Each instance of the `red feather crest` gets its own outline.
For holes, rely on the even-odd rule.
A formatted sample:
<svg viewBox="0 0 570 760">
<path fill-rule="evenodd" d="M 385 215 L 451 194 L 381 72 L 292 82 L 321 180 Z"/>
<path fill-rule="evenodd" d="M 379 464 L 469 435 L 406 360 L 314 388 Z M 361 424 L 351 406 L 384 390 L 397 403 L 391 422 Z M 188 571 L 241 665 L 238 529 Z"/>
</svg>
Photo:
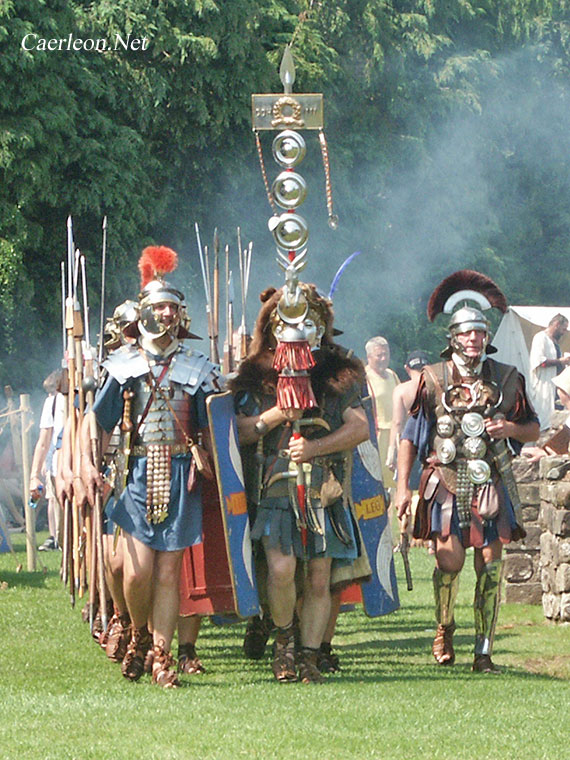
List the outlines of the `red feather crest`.
<svg viewBox="0 0 570 760">
<path fill-rule="evenodd" d="M 165 246 L 149 246 L 144 249 L 138 263 L 139 270 L 141 274 L 141 290 L 153 279 L 160 278 L 176 269 L 178 262 L 178 255 L 174 250 Z"/>
<path fill-rule="evenodd" d="M 442 312 L 447 301 L 451 296 L 460 291 L 475 291 L 485 297 L 491 305 L 504 313 L 508 306 L 506 297 L 494 281 L 487 276 L 473 270 L 464 269 L 456 272 L 444 279 L 435 289 L 431 295 L 427 307 L 427 314 L 429 321 L 433 322 L 436 316 Z"/>
</svg>

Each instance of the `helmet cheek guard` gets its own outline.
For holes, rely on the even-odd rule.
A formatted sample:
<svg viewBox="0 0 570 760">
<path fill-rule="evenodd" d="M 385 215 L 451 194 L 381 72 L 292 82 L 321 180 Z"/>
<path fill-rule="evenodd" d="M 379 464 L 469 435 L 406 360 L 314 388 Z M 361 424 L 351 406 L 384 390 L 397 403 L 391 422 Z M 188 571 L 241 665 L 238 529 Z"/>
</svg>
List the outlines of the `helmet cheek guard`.
<svg viewBox="0 0 570 760">
<path fill-rule="evenodd" d="M 145 286 L 140 295 L 139 300 L 140 309 L 139 328 L 142 334 L 153 339 L 159 338 L 167 333 L 173 337 L 177 336 L 179 327 L 184 318 L 189 322 L 184 306 L 184 295 L 167 282 L 162 280 L 153 280 Z M 167 326 L 156 306 L 166 303 L 171 304 L 176 307 L 176 314 Z"/>
<path fill-rule="evenodd" d="M 449 334 L 450 345 L 454 353 L 458 354 L 467 365 L 476 365 L 481 359 L 490 340 L 489 327 L 489 322 L 480 310 L 469 306 L 464 306 L 455 312 L 452 316 L 448 327 L 450 335 Z M 466 356 L 464 347 L 457 336 L 461 334 L 468 333 L 475 330 L 483 332 L 485 335 L 482 347 L 477 356 Z"/>
</svg>

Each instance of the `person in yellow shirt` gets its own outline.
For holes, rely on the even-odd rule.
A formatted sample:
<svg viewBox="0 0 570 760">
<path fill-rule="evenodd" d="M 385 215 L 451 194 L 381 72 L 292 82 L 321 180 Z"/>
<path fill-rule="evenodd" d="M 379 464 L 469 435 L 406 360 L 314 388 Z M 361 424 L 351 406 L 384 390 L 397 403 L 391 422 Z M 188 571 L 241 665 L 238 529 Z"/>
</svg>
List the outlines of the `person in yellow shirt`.
<svg viewBox="0 0 570 760">
<path fill-rule="evenodd" d="M 390 360 L 390 349 L 387 339 L 381 336 L 377 336 L 370 339 L 365 345 L 367 364 L 365 368 L 368 385 L 374 406 L 378 447 L 382 465 L 383 484 L 386 489 L 393 488 L 395 484 L 392 472 L 387 465 L 387 459 L 393 410 L 393 391 L 400 381 L 395 372 L 388 367 Z"/>
</svg>

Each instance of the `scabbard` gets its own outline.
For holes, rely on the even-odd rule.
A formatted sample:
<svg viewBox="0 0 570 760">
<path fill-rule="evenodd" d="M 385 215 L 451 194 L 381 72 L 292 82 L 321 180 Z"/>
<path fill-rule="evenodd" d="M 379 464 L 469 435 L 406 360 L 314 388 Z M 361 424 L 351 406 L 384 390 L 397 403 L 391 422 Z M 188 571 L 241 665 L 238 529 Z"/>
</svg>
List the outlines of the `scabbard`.
<svg viewBox="0 0 570 760">
<path fill-rule="evenodd" d="M 509 454 L 505 440 L 501 439 L 493 440 L 493 451 L 495 464 L 512 504 L 517 525 L 523 527 L 522 507 L 515 478 L 512 469 L 511 458 Z"/>
<path fill-rule="evenodd" d="M 402 557 L 406 580 L 407 588 L 408 592 L 413 590 L 413 582 L 409 560 L 409 549 L 408 538 L 407 534 L 401 534 L 399 549 Z"/>
</svg>

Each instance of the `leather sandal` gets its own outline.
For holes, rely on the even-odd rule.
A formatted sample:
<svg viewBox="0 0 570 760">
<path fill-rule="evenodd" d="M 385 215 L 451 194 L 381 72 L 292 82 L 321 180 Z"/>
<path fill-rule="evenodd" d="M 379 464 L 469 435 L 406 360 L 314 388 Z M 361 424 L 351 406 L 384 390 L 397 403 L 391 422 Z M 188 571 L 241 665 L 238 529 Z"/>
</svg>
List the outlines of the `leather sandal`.
<svg viewBox="0 0 570 760">
<path fill-rule="evenodd" d="M 320 684 L 324 683 L 324 678 L 317 666 L 317 659 L 318 651 L 303 649 L 301 653 L 298 672 L 299 677 L 299 681 L 305 684 L 315 683 L 316 684 Z"/>
<path fill-rule="evenodd" d="M 317 657 L 317 666 L 320 672 L 325 674 L 328 673 L 334 673 L 340 671 L 340 665 L 339 656 L 333 652 L 330 643 L 322 642 Z"/>
<path fill-rule="evenodd" d="M 283 683 L 297 682 L 297 678 L 295 654 L 294 636 L 293 627 L 291 627 L 290 635 L 278 634 L 273 646 L 273 658 L 272 669 L 274 676 L 278 682 Z"/>
<path fill-rule="evenodd" d="M 274 627 L 274 625 L 270 615 L 266 614 L 262 616 L 254 616 L 249 619 L 246 628 L 243 644 L 244 654 L 248 659 L 259 660 L 264 656 L 267 642 L 270 634 Z"/>
<path fill-rule="evenodd" d="M 472 670 L 474 672 L 495 674 L 496 675 L 502 673 L 502 670 L 496 665 L 492 661 L 490 655 L 475 655 Z"/>
<path fill-rule="evenodd" d="M 116 613 L 112 617 L 107 630 L 106 642 L 104 648 L 107 656 L 111 661 L 120 662 L 124 659 L 129 641 L 131 637 L 130 624 L 130 616 L 126 613 L 122 615 Z"/>
<path fill-rule="evenodd" d="M 432 653 L 438 664 L 443 665 L 453 665 L 455 660 L 455 654 L 453 646 L 453 635 L 456 628 L 455 623 L 453 622 L 446 626 L 439 624 L 435 636 L 432 647 Z"/>
<path fill-rule="evenodd" d="M 144 667 L 145 659 L 149 650 L 153 647 L 152 636 L 148 630 L 147 625 L 142 628 L 133 628 L 127 650 L 123 659 L 121 669 L 123 676 L 128 679 L 134 681 L 139 680 L 144 671 Z"/>
<path fill-rule="evenodd" d="M 197 655 L 195 645 L 192 643 L 187 643 L 178 646 L 178 672 L 192 675 L 205 673 L 206 669 L 200 659 Z"/>
<path fill-rule="evenodd" d="M 153 649 L 152 682 L 157 685 L 163 688 L 178 688 L 181 684 L 177 677 L 176 668 L 176 662 L 171 652 L 166 652 L 163 646 L 156 644 Z"/>
</svg>

